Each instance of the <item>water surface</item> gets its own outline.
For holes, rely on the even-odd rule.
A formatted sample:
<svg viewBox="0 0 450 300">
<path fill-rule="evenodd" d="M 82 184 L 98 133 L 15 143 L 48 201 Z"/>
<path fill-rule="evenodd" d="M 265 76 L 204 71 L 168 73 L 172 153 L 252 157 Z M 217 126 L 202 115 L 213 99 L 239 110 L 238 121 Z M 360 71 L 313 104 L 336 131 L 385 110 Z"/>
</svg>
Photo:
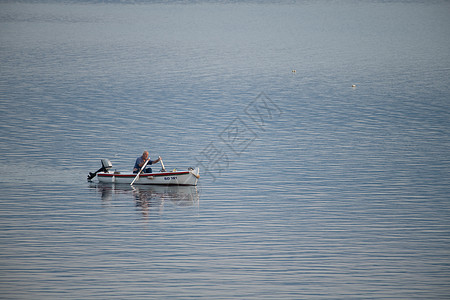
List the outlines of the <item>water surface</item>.
<svg viewBox="0 0 450 300">
<path fill-rule="evenodd" d="M 0 296 L 10 299 L 125 299 L 197 298 L 212 299 L 362 299 L 441 299 L 449 297 L 450 255 L 449 152 L 450 4 L 445 1 L 351 1 L 287 2 L 184 1 L 126 4 L 112 1 L 56 2 L 46 1 L 1 1 L 0 6 L 0 191 Z M 86 175 L 100 167 L 100 159 L 109 158 L 117 171 L 129 171 L 143 150 L 150 150 L 151 157 L 162 156 L 167 169 L 200 166 L 202 176 L 198 187 L 135 187 L 87 183 Z"/>
</svg>

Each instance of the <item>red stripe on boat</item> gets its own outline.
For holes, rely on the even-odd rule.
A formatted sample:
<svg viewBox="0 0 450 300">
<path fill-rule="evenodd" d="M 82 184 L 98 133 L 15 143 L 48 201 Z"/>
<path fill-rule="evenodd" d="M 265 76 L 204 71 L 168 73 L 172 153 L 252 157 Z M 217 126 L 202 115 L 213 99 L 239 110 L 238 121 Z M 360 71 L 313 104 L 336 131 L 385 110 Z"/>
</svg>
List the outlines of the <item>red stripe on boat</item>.
<svg viewBox="0 0 450 300">
<path fill-rule="evenodd" d="M 177 172 L 157 173 L 143 173 L 139 175 L 141 176 L 163 176 L 182 175 L 188 174 L 191 172 L 187 171 L 183 171 L 181 172 Z M 124 174 L 104 173 L 100 173 L 96 175 L 98 176 L 105 177 L 114 177 L 112 176 L 119 177 L 132 177 L 132 178 L 136 177 L 137 174 Z"/>
</svg>

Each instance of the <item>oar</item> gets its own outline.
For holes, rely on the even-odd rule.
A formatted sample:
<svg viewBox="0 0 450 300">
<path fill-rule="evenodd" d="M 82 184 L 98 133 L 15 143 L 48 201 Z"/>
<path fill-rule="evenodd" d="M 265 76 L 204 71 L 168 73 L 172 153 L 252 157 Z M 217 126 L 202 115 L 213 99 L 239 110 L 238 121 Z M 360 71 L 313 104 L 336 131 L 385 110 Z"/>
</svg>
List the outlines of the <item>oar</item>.
<svg viewBox="0 0 450 300">
<path fill-rule="evenodd" d="M 144 169 L 150 160 L 148 159 L 145 163 L 141 168 L 137 175 L 136 176 L 130 184 L 131 185 L 133 185 L 135 181 L 139 178 L 140 174 Z"/>
<path fill-rule="evenodd" d="M 165 172 L 166 171 L 161 157 L 159 155 L 161 165 L 162 167 L 162 171 Z"/>
</svg>

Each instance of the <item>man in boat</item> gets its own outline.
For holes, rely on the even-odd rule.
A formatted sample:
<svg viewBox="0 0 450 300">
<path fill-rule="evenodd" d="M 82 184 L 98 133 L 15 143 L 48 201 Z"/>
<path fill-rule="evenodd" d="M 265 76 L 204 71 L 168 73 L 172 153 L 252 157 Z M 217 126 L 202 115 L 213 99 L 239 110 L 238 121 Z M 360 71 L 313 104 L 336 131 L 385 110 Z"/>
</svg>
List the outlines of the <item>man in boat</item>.
<svg viewBox="0 0 450 300">
<path fill-rule="evenodd" d="M 149 161 L 146 167 L 143 171 L 143 173 L 152 173 L 152 169 L 149 167 L 148 166 L 156 163 L 160 161 L 161 159 L 159 156 L 155 161 L 151 161 L 149 157 L 149 152 L 144 150 L 143 155 L 137 158 L 134 166 L 133 173 L 138 173 L 147 160 Z"/>
</svg>

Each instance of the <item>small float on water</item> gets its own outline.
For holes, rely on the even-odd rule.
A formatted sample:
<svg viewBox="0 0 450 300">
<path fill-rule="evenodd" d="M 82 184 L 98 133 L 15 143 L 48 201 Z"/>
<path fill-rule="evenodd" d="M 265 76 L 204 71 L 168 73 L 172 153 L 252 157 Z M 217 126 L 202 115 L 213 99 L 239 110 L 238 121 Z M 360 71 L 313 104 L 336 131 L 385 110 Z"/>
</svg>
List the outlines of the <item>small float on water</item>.
<svg viewBox="0 0 450 300">
<path fill-rule="evenodd" d="M 161 161 L 162 169 L 158 172 L 146 173 L 142 173 L 148 163 L 145 164 L 138 173 L 111 171 L 112 165 L 108 159 L 101 159 L 102 167 L 95 172 L 90 172 L 87 178 L 90 182 L 96 175 L 99 182 L 106 183 L 128 184 L 133 185 L 133 184 L 156 185 L 189 185 L 196 186 L 200 177 L 199 172 L 199 168 L 189 168 L 186 170 L 174 170 L 169 172 L 165 170 L 163 162 Z"/>
</svg>

